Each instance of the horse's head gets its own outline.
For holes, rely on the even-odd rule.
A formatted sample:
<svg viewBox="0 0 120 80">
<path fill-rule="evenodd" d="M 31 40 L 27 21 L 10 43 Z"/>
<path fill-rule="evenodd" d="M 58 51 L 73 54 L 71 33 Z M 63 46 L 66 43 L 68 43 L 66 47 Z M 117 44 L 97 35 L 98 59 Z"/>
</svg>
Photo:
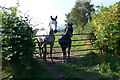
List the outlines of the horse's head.
<svg viewBox="0 0 120 80">
<path fill-rule="evenodd" d="M 57 29 L 57 19 L 56 21 L 57 17 L 57 16 L 54 18 L 53 19 L 51 15 L 51 22 L 52 28 L 53 28 L 55 33 L 58 32 Z"/>
<path fill-rule="evenodd" d="M 72 25 L 74 25 L 72 23 L 68 23 L 66 28 L 65 29 L 65 33 L 71 36 L 72 37 L 73 36 L 72 32 L 73 34 L 73 29 Z"/>
</svg>

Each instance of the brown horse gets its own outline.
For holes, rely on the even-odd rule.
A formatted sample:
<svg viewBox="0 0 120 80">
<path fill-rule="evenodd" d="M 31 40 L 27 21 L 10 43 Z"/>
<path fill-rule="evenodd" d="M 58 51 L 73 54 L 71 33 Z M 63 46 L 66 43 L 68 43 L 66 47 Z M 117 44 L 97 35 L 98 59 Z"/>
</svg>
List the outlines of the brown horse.
<svg viewBox="0 0 120 80">
<path fill-rule="evenodd" d="M 70 24 L 69 22 L 66 28 L 65 27 L 65 32 L 59 39 L 59 43 L 62 49 L 64 62 L 66 59 L 66 50 L 68 47 L 68 61 L 70 59 L 70 55 L 71 43 L 72 43 L 71 39 L 73 31 L 72 23 Z"/>
</svg>

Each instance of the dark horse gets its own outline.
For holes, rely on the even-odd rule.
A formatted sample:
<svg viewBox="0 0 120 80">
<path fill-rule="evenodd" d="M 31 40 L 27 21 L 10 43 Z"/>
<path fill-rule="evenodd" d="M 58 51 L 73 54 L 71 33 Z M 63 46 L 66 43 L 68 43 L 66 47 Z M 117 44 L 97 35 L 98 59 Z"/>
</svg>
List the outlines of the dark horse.
<svg viewBox="0 0 120 80">
<path fill-rule="evenodd" d="M 72 43 L 71 39 L 73 31 L 72 23 L 70 23 L 72 24 L 68 23 L 65 29 L 65 33 L 59 38 L 59 43 L 62 49 L 63 55 L 63 59 L 66 60 L 66 50 L 68 47 L 68 61 L 70 59 L 70 55 L 71 43 Z"/>
</svg>

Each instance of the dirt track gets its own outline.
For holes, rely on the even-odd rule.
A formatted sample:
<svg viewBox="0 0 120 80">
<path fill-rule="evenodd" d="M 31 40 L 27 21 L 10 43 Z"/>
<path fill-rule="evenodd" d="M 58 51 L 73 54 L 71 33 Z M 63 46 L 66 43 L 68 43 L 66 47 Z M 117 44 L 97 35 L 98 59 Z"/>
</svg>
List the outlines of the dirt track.
<svg viewBox="0 0 120 80">
<path fill-rule="evenodd" d="M 53 54 L 53 62 L 51 62 L 51 60 L 48 54 L 47 57 L 47 61 L 42 60 L 44 59 L 39 59 L 48 71 L 49 72 L 53 74 L 54 78 L 64 78 L 64 76 L 60 70 L 58 68 L 59 63 L 60 64 L 70 64 L 66 62 L 67 63 L 64 63 L 64 61 L 62 57 L 62 54 Z M 78 62 L 83 61 L 78 57 L 81 55 L 71 55 L 71 58 L 70 63 Z M 37 56 L 39 56 L 38 54 Z"/>
<path fill-rule="evenodd" d="M 51 60 L 48 54 L 47 57 L 47 61 L 42 60 L 44 59 L 39 59 L 43 65 L 44 65 L 48 72 L 50 72 L 53 76 L 53 78 L 65 78 L 65 75 L 62 73 L 64 72 L 59 69 L 59 65 L 73 64 L 76 63 L 84 63 L 84 60 L 83 60 L 79 57 L 84 55 L 71 55 L 71 59 L 69 63 L 68 62 L 64 63 L 62 56 L 62 54 L 53 54 L 53 61 L 55 62 L 51 62 Z M 83 80 L 99 80 L 97 78 L 93 77 L 87 77 Z M 38 56 L 39 56 L 39 55 L 38 54 Z M 82 71 L 82 68 L 81 69 Z"/>
</svg>

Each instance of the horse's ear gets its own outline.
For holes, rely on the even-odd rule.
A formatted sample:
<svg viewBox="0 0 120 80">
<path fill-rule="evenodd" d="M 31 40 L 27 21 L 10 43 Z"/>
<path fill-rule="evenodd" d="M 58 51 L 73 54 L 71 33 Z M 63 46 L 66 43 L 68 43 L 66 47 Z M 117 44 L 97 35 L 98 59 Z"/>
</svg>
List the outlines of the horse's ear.
<svg viewBox="0 0 120 80">
<path fill-rule="evenodd" d="M 71 23 L 71 27 L 73 24 L 74 23 Z"/>
<path fill-rule="evenodd" d="M 51 15 L 50 17 L 52 19 L 53 19 Z"/>
<path fill-rule="evenodd" d="M 57 19 L 57 16 L 54 18 Z"/>
<path fill-rule="evenodd" d="M 70 24 L 71 23 L 68 23 L 68 27 Z"/>
</svg>

